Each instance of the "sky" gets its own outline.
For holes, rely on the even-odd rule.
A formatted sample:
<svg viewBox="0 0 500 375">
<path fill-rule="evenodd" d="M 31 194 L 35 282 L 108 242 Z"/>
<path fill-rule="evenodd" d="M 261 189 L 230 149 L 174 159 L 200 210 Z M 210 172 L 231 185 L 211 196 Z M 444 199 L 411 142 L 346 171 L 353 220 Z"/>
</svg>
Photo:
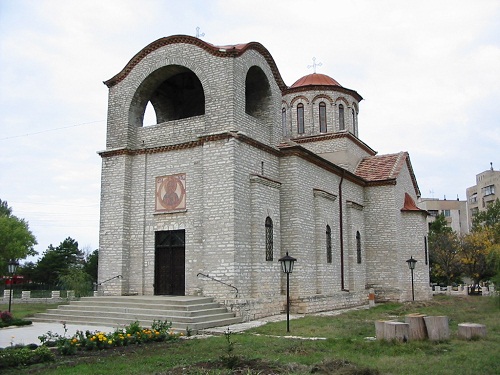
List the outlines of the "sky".
<svg viewBox="0 0 500 375">
<path fill-rule="evenodd" d="M 0 0 L 0 199 L 9 203 L 14 215 L 25 219 L 38 242 L 35 248 L 41 255 L 50 244 L 58 246 L 67 236 L 77 240 L 81 249 L 91 251 L 98 248 L 101 159 L 97 152 L 105 149 L 108 88 L 102 83 L 118 73 L 137 52 L 159 38 L 179 34 L 195 36 L 215 45 L 259 42 L 271 53 L 286 84 L 290 86 L 298 79 L 312 72 L 313 57 L 320 64 L 316 72 L 328 75 L 345 87 L 356 91 L 365 99 L 360 103 L 359 138 L 380 154 L 408 151 L 422 196 L 432 198 L 465 199 L 466 188 L 475 185 L 475 176 L 491 167 L 500 170 L 500 0 L 428 0 L 412 1 L 390 0 L 320 0 L 316 1 L 248 0 L 191 1 L 185 0 Z"/>
</svg>

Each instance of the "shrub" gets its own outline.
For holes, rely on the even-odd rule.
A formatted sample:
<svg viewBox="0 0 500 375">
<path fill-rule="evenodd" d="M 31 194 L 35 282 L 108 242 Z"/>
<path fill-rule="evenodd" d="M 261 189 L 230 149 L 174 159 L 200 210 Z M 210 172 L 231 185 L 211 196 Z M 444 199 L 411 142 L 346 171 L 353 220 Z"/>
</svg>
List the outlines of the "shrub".
<svg viewBox="0 0 500 375">
<path fill-rule="evenodd" d="M 31 349 L 31 347 L 17 347 L 7 348 L 0 350 L 0 368 L 23 366 L 31 365 L 33 364 L 54 361 L 55 357 L 49 348 L 42 346 Z"/>
<path fill-rule="evenodd" d="M 1 321 L 5 323 L 9 323 L 13 320 L 13 316 L 12 316 L 11 312 L 7 311 L 4 311 L 0 313 L 0 317 Z"/>
</svg>

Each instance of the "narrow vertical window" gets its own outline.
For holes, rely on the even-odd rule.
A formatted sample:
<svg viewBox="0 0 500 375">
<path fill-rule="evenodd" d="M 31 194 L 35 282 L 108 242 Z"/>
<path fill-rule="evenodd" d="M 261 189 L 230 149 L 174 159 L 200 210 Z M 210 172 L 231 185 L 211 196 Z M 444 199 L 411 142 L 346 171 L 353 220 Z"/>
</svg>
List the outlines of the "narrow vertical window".
<svg viewBox="0 0 500 375">
<path fill-rule="evenodd" d="M 326 110 L 326 105 L 324 102 L 320 102 L 322 103 L 319 103 L 319 116 L 320 132 L 327 132 Z"/>
<path fill-rule="evenodd" d="M 282 111 L 282 128 L 283 136 L 287 136 L 288 134 L 287 128 L 286 113 L 286 108 L 283 108 Z"/>
<path fill-rule="evenodd" d="M 344 114 L 344 107 L 341 103 L 339 106 L 339 128 L 340 130 L 344 130 L 345 129 Z"/>
<path fill-rule="evenodd" d="M 265 226 L 266 248 L 266 261 L 272 261 L 273 259 L 273 223 L 271 218 L 267 217 L 265 221 Z"/>
<path fill-rule="evenodd" d="M 331 229 L 329 225 L 327 225 L 326 228 L 326 249 L 327 263 L 332 263 L 332 244 Z"/>
<path fill-rule="evenodd" d="M 297 105 L 297 130 L 298 134 L 303 134 L 304 132 L 304 107 L 302 103 L 301 103 Z"/>
<path fill-rule="evenodd" d="M 427 266 L 428 262 L 428 245 L 427 236 L 424 236 L 424 255 L 425 263 Z"/>
<path fill-rule="evenodd" d="M 356 112 L 354 108 L 352 108 L 352 113 L 353 129 L 353 134 L 357 136 L 357 121 Z"/>
<path fill-rule="evenodd" d="M 356 243 L 357 259 L 357 263 L 360 264 L 361 264 L 362 260 L 361 249 L 361 237 L 359 231 L 357 231 L 356 234 Z"/>
</svg>

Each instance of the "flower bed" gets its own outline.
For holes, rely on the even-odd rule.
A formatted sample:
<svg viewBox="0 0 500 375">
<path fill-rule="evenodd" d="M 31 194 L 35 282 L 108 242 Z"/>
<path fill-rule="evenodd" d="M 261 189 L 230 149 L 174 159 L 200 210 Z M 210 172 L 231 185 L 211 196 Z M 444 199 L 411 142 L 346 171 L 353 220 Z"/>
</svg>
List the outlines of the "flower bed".
<svg viewBox="0 0 500 375">
<path fill-rule="evenodd" d="M 77 331 L 72 337 L 66 337 L 66 327 L 64 323 L 65 331 L 64 335 L 50 332 L 38 337 L 43 346 L 56 347 L 59 352 L 64 355 L 70 355 L 74 354 L 78 351 L 102 350 L 116 347 L 141 344 L 151 342 L 162 342 L 179 338 L 184 334 L 174 332 L 171 328 L 171 323 L 160 321 L 154 321 L 151 328 L 140 327 L 140 323 L 136 321 L 122 329 L 117 329 L 113 332 L 109 333 L 98 331 Z"/>
</svg>

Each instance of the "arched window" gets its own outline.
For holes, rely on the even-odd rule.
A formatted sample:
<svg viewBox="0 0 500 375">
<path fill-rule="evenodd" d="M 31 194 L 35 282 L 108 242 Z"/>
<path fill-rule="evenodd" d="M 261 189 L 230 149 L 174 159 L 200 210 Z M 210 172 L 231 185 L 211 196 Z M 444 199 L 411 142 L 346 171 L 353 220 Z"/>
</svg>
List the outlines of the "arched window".
<svg viewBox="0 0 500 375">
<path fill-rule="evenodd" d="M 352 108 L 352 114 L 353 128 L 353 132 L 357 137 L 357 119 L 356 112 L 354 108 Z"/>
<path fill-rule="evenodd" d="M 360 264 L 361 264 L 362 260 L 361 249 L 361 237 L 359 231 L 357 231 L 356 234 L 356 243 L 357 259 L 357 263 Z"/>
<path fill-rule="evenodd" d="M 266 261 L 272 261 L 273 259 L 273 223 L 271 218 L 267 217 L 265 221 L 265 226 L 266 248 Z"/>
<path fill-rule="evenodd" d="M 327 225 L 326 228 L 326 247 L 327 263 L 332 263 L 332 242 L 331 229 L 329 225 Z"/>
<path fill-rule="evenodd" d="M 286 117 L 286 108 L 282 108 L 282 132 L 284 136 L 287 136 L 288 134 L 287 124 Z"/>
<path fill-rule="evenodd" d="M 302 103 L 299 103 L 297 106 L 297 133 L 299 134 L 303 134 L 304 132 L 304 107 Z"/>
<path fill-rule="evenodd" d="M 339 128 L 340 130 L 344 130 L 345 129 L 344 114 L 344 107 L 341 103 L 339 106 Z"/>
<path fill-rule="evenodd" d="M 326 105 L 324 102 L 320 102 L 319 105 L 319 116 L 320 132 L 327 132 L 326 110 Z"/>
</svg>

